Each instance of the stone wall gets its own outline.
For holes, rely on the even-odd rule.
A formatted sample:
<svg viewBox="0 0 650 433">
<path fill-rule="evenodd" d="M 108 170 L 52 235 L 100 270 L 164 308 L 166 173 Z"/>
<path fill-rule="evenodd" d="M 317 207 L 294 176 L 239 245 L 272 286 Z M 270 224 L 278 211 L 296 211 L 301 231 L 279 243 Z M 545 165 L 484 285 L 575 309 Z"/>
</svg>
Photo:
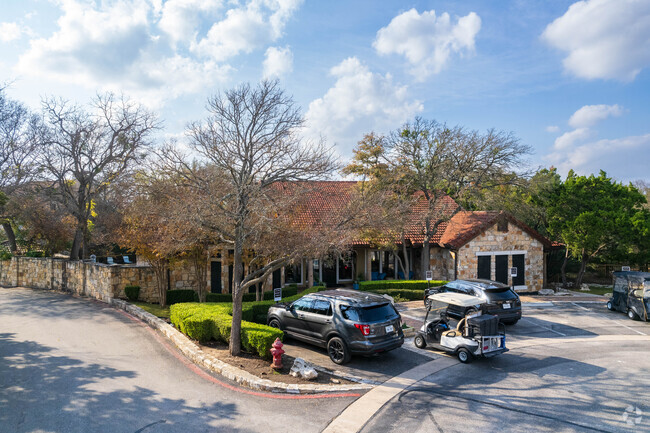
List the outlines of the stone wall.
<svg viewBox="0 0 650 433">
<path fill-rule="evenodd" d="M 499 231 L 496 224 L 458 250 L 458 279 L 477 278 L 478 258 L 478 253 L 495 253 L 508 255 L 508 268 L 512 267 L 512 254 L 525 254 L 525 286 L 517 286 L 516 290 L 527 291 L 536 291 L 542 289 L 544 284 L 544 249 L 542 243 L 517 226 L 509 222 L 507 231 Z M 495 260 L 491 259 L 491 278 L 494 279 L 495 273 Z M 512 285 L 512 279 L 508 275 L 508 284 Z"/>
<path fill-rule="evenodd" d="M 140 299 L 149 302 L 158 302 L 159 298 L 156 288 L 154 273 L 150 266 L 132 265 L 109 265 L 98 263 L 86 263 L 79 261 L 67 261 L 58 259 L 44 258 L 12 257 L 11 260 L 0 261 L 0 285 L 7 286 L 21 286 L 33 288 L 66 290 L 81 295 L 93 297 L 100 300 L 107 301 L 114 297 L 125 298 L 124 289 L 126 285 L 141 285 Z"/>
<path fill-rule="evenodd" d="M 438 247 L 433 247 L 430 251 L 430 268 L 433 272 L 433 280 L 455 280 L 455 268 L 453 253 L 452 251 Z"/>
</svg>

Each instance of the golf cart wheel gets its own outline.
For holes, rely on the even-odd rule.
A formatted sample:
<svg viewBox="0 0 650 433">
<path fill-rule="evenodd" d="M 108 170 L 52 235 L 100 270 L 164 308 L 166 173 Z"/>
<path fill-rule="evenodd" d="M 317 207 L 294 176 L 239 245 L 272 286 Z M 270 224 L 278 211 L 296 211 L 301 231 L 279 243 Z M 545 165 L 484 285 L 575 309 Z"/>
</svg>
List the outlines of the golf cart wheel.
<svg viewBox="0 0 650 433">
<path fill-rule="evenodd" d="M 427 298 L 425 298 L 424 303 L 425 307 L 428 308 L 429 308 L 430 304 L 431 304 L 431 300 L 430 300 Z"/>
<path fill-rule="evenodd" d="M 457 353 L 458 360 L 462 363 L 467 363 L 471 362 L 472 358 L 472 354 L 465 348 L 460 348 Z"/>
<path fill-rule="evenodd" d="M 345 343 L 341 338 L 337 337 L 333 337 L 328 341 L 327 348 L 328 354 L 331 360 L 335 363 L 340 365 L 349 362 L 351 358 L 351 355 Z"/>
<path fill-rule="evenodd" d="M 503 321 L 503 324 L 508 325 L 514 325 L 520 320 L 518 319 L 512 319 L 514 320 Z"/>
<path fill-rule="evenodd" d="M 613 306 L 612 302 L 610 301 L 608 301 L 606 305 L 608 310 L 612 311 L 614 309 Z"/>
<path fill-rule="evenodd" d="M 635 313 L 633 309 L 628 309 L 627 315 L 629 319 L 633 320 L 637 320 L 638 318 L 637 314 Z"/>
<path fill-rule="evenodd" d="M 421 335 L 416 335 L 414 341 L 415 346 L 421 349 L 422 349 L 426 347 L 426 343 L 425 338 Z"/>
</svg>

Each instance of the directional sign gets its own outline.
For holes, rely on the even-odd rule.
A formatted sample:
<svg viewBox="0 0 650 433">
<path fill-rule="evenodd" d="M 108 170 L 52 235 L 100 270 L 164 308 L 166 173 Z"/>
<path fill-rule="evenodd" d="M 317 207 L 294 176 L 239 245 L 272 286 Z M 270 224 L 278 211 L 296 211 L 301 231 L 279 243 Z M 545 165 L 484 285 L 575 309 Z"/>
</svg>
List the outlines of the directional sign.
<svg viewBox="0 0 650 433">
<path fill-rule="evenodd" d="M 274 301 L 277 302 L 281 301 L 282 297 L 282 289 L 280 288 L 275 288 L 273 289 L 274 293 Z"/>
<path fill-rule="evenodd" d="M 518 268 L 516 267 L 511 267 L 510 270 L 510 276 L 513 277 L 517 277 L 518 272 Z"/>
<path fill-rule="evenodd" d="M 622 271 L 629 271 L 631 270 L 630 266 L 622 266 Z"/>
<path fill-rule="evenodd" d="M 425 278 L 428 282 L 429 281 L 433 280 L 433 272 L 429 270 L 425 272 Z"/>
</svg>

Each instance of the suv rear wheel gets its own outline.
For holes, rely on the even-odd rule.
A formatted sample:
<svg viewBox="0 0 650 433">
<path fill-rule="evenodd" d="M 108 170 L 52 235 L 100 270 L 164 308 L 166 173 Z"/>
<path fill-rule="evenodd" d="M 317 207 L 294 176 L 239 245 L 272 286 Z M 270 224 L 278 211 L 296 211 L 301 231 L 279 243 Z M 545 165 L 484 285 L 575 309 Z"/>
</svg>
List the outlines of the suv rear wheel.
<svg viewBox="0 0 650 433">
<path fill-rule="evenodd" d="M 328 341 L 327 348 L 328 354 L 330 358 L 334 363 L 339 364 L 344 364 L 350 361 L 351 355 L 345 343 L 341 338 L 337 337 L 333 337 Z"/>
</svg>

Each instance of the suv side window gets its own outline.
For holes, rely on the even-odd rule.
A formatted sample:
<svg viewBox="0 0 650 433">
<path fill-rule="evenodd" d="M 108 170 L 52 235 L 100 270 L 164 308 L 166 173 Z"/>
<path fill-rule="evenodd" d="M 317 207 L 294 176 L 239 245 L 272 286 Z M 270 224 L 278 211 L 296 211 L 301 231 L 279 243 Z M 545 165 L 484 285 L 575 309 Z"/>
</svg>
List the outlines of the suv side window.
<svg viewBox="0 0 650 433">
<path fill-rule="evenodd" d="M 310 312 L 312 311 L 313 298 L 302 298 L 292 303 L 292 308 L 297 311 Z"/>
<path fill-rule="evenodd" d="M 449 282 L 444 286 L 446 290 L 447 291 L 457 293 L 462 293 L 461 289 L 460 291 L 457 282 Z"/>
<path fill-rule="evenodd" d="M 326 300 L 316 299 L 313 304 L 312 308 L 314 313 L 321 315 L 327 316 L 331 316 L 332 312 L 330 302 Z"/>
<path fill-rule="evenodd" d="M 356 308 L 349 305 L 341 304 L 339 308 L 344 319 L 355 321 L 360 321 L 359 311 Z"/>
</svg>

